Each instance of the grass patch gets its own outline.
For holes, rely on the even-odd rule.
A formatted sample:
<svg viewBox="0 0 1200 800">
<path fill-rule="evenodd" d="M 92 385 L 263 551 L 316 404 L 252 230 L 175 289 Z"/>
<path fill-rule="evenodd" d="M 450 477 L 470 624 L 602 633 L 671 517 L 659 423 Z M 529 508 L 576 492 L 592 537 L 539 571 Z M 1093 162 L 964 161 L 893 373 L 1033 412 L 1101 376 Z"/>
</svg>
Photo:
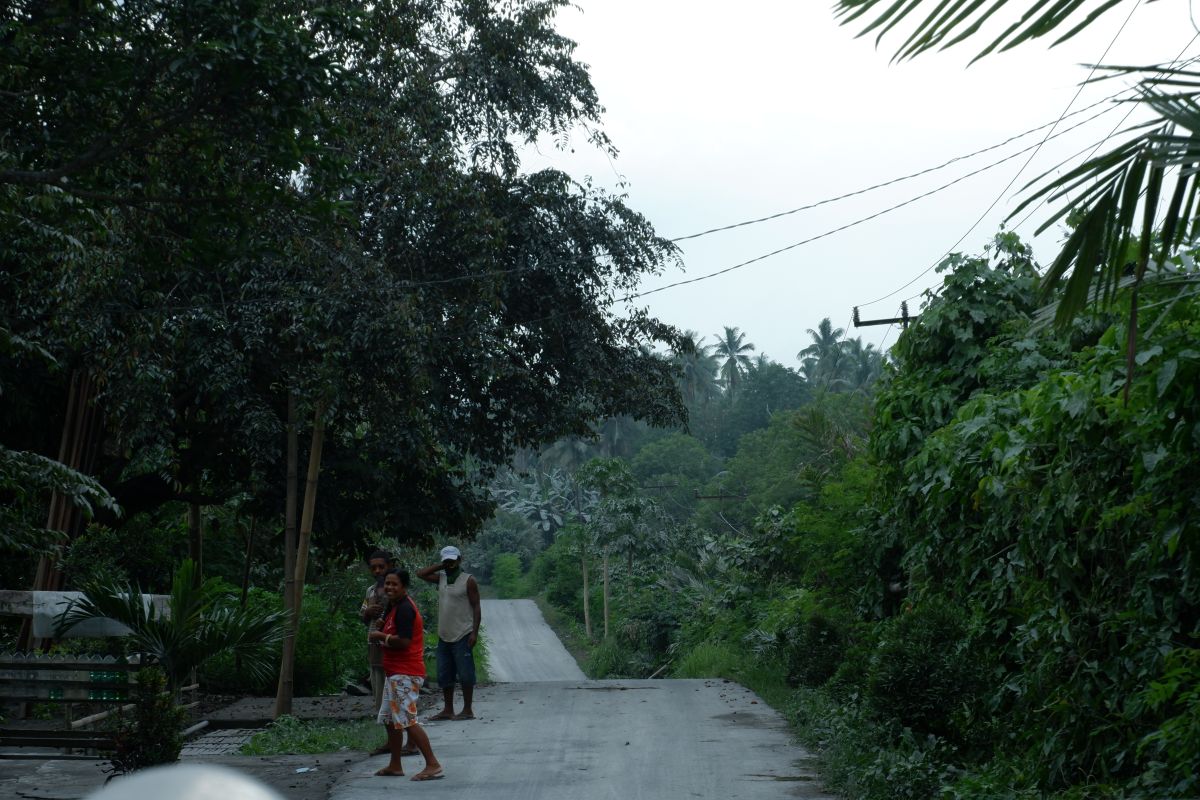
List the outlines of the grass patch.
<svg viewBox="0 0 1200 800">
<path fill-rule="evenodd" d="M 383 740 L 381 726 L 373 720 L 338 721 L 320 720 L 300 720 L 291 716 L 282 716 L 261 732 L 254 735 L 239 751 L 241 755 L 258 756 L 318 754 L 343 750 L 370 751 Z"/>
</svg>

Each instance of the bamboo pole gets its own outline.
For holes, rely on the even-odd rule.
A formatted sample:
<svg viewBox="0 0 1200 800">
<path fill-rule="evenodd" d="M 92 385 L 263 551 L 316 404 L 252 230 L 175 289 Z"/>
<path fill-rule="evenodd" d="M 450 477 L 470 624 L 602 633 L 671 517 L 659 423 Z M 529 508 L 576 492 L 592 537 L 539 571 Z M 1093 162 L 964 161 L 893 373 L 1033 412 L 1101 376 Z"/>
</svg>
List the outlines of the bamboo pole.
<svg viewBox="0 0 1200 800">
<path fill-rule="evenodd" d="M 203 580 L 203 526 L 201 508 L 198 503 L 193 502 L 188 504 L 187 519 L 189 551 L 189 557 L 195 565 L 194 584 L 199 587 Z"/>
<path fill-rule="evenodd" d="M 603 623 L 604 639 L 607 640 L 609 636 L 609 608 L 610 604 L 609 579 L 609 560 L 607 547 L 603 554 Z"/>
<path fill-rule="evenodd" d="M 295 614 L 294 589 L 297 536 L 298 452 L 298 416 L 295 393 L 289 393 L 287 407 L 287 463 L 285 503 L 285 538 L 283 599 L 285 615 L 285 636 L 282 650 L 286 653 L 290 648 L 294 654 L 295 623 L 299 621 Z M 293 680 L 291 663 L 284 656 L 281 660 L 280 673 L 274 714 L 275 718 L 292 712 Z"/>
<path fill-rule="evenodd" d="M 304 584 L 311 538 L 320 465 L 324 437 L 323 404 L 319 403 L 314 413 L 314 422 L 298 542 L 291 591 L 292 611 L 291 618 L 287 621 L 288 629 L 284 640 L 279 683 L 275 708 L 277 717 L 291 712 L 294 684 L 293 677 L 296 647 L 296 637 L 301 611 Z"/>
<path fill-rule="evenodd" d="M 581 565 L 583 585 L 583 603 L 585 626 L 585 631 L 588 638 L 592 639 L 592 629 L 590 613 L 590 594 L 588 570 L 586 553 L 581 550 Z"/>
</svg>

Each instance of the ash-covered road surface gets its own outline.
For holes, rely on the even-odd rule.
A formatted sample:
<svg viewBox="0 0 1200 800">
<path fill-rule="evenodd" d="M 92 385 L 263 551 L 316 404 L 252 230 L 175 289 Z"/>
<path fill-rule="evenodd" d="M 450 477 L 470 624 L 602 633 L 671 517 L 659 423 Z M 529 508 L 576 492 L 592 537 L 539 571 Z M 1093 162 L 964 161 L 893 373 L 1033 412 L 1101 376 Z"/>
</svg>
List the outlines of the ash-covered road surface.
<svg viewBox="0 0 1200 800">
<path fill-rule="evenodd" d="M 546 623 L 539 609 L 531 599 L 517 600 L 483 600 L 481 612 L 488 645 L 489 672 L 493 681 L 504 683 L 570 680 L 585 681 L 585 675 L 553 631 Z"/>
<path fill-rule="evenodd" d="M 794 744 L 782 717 L 746 688 L 720 680 L 586 680 L 531 601 L 484 601 L 483 618 L 487 629 L 492 676 L 498 684 L 476 689 L 476 720 L 429 723 L 425 727 L 447 776 L 441 780 L 414 785 L 405 778 L 378 778 L 371 774 L 387 762 L 383 755 L 358 764 L 333 787 L 330 800 L 381 800 L 401 794 L 433 799 L 546 800 L 664 800 L 706 798 L 834 800 L 817 781 L 809 752 Z M 421 770 L 421 757 L 404 759 L 409 776 Z M 554 676 L 563 668 L 577 677 Z"/>
</svg>

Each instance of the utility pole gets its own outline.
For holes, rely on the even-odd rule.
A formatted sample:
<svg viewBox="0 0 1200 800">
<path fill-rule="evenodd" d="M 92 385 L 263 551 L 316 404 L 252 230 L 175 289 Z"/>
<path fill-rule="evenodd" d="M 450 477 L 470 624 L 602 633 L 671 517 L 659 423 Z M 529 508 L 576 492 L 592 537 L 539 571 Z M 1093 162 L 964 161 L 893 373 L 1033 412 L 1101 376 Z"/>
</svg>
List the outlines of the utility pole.
<svg viewBox="0 0 1200 800">
<path fill-rule="evenodd" d="M 918 319 L 919 315 L 910 315 L 908 311 L 907 301 L 902 301 L 901 306 L 901 316 L 897 318 L 891 318 L 871 320 L 861 320 L 859 314 L 859 309 L 857 306 L 853 307 L 853 323 L 856 328 L 860 327 L 899 323 L 906 329 L 909 323 Z"/>
</svg>

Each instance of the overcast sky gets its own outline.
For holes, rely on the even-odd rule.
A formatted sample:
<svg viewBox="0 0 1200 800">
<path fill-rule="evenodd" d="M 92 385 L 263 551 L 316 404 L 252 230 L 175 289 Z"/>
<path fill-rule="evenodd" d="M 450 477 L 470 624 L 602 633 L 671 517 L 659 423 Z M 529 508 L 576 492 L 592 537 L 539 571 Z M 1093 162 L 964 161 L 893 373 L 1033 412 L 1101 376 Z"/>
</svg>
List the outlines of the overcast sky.
<svg viewBox="0 0 1200 800">
<path fill-rule="evenodd" d="M 724 325 L 739 326 L 760 351 L 789 366 L 823 316 L 844 328 L 857 304 L 864 319 L 897 316 L 899 302 L 941 282 L 933 269 L 885 302 L 865 305 L 913 280 L 951 249 L 976 254 L 1018 204 L 1023 184 L 1105 139 L 1126 114 L 1127 106 L 1072 115 L 1128 84 L 1108 80 L 1089 86 L 1071 103 L 1088 69 L 1110 47 L 1105 64 L 1168 63 L 1186 48 L 1190 57 L 1200 49 L 1186 3 L 1140 3 L 1118 37 L 1131 6 L 1121 3 L 1077 38 L 1052 50 L 1038 41 L 967 66 L 986 37 L 900 64 L 889 63 L 902 38 L 892 35 L 876 50 L 873 38 L 855 39 L 856 29 L 837 25 L 829 2 L 745 0 L 737 4 L 702 0 L 580 0 L 559 14 L 558 30 L 578 42 L 577 58 L 587 64 L 605 110 L 604 127 L 621 154 L 611 162 L 576 135 L 567 153 L 546 145 L 526 159 L 528 169 L 552 166 L 628 196 L 628 202 L 669 239 L 784 211 L 927 169 L 1069 115 L 1023 171 L 1029 152 L 888 214 L 720 276 L 664 290 L 636 301 L 667 322 L 713 337 Z M 684 268 L 644 282 L 643 291 L 708 274 L 835 229 L 931 190 L 1041 142 L 1049 127 L 1011 144 L 913 180 L 775 220 L 680 243 Z M 1051 261 L 1062 232 L 1054 229 L 1033 242 L 1040 263 Z M 881 326 L 850 331 L 869 342 L 893 344 L 898 331 Z M 1016 231 L 1029 238 L 1049 209 L 1045 206 Z"/>
</svg>

